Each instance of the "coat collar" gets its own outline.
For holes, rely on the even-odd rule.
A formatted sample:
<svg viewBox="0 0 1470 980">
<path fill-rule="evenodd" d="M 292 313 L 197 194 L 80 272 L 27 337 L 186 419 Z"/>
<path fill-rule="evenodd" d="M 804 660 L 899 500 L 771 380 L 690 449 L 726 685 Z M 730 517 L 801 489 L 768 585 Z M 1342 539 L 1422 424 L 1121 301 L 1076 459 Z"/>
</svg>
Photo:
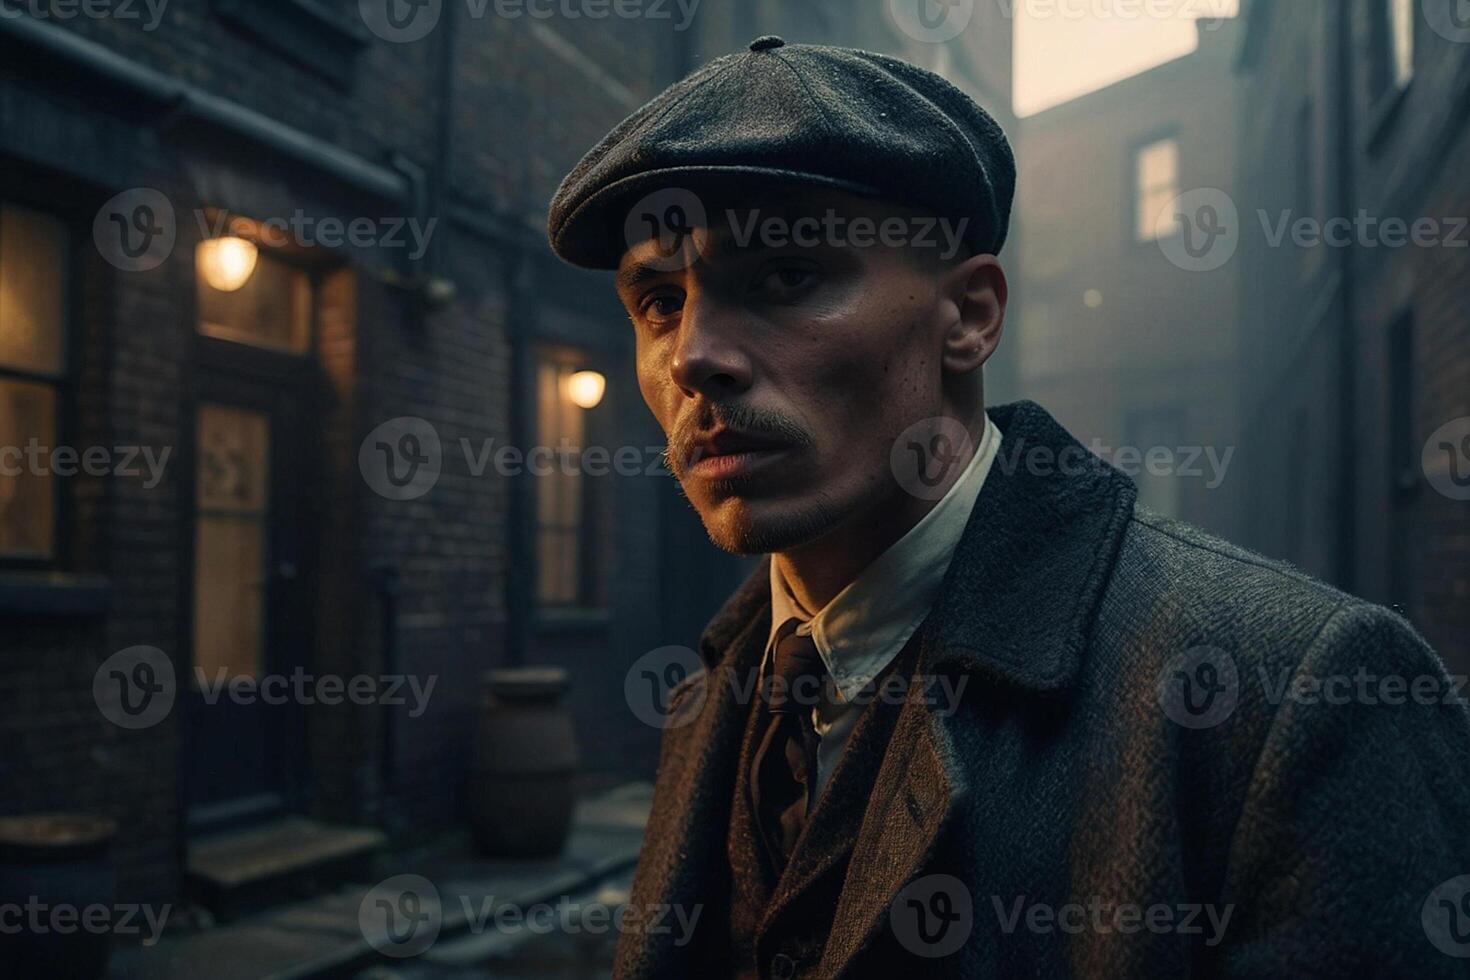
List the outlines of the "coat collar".
<svg viewBox="0 0 1470 980">
<path fill-rule="evenodd" d="M 1090 453 L 1040 407 L 1029 401 L 989 410 L 1003 437 L 993 468 L 975 504 L 936 599 L 926 634 L 925 664 L 931 670 L 947 665 L 1038 693 L 1060 692 L 1076 682 L 1087 633 L 1137 495 L 1131 480 Z M 769 615 L 769 556 L 718 612 L 701 637 L 700 652 L 707 666 L 713 667 L 754 615 Z"/>
</svg>

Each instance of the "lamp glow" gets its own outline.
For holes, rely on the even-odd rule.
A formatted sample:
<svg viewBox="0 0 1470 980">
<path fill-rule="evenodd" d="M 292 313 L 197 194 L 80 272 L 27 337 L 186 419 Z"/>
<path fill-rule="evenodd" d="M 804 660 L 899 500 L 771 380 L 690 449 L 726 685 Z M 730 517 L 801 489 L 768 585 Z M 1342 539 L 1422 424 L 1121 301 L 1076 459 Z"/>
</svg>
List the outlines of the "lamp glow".
<svg viewBox="0 0 1470 980">
<path fill-rule="evenodd" d="M 606 378 L 599 372 L 587 370 L 574 373 L 567 378 L 567 395 L 572 402 L 583 409 L 591 409 L 599 404 L 605 392 Z"/>
<path fill-rule="evenodd" d="M 252 276 L 257 264 L 258 250 L 254 243 L 238 237 L 221 237 L 200 242 L 196 252 L 196 262 L 206 282 L 214 289 L 221 292 L 233 292 L 241 288 Z"/>
</svg>

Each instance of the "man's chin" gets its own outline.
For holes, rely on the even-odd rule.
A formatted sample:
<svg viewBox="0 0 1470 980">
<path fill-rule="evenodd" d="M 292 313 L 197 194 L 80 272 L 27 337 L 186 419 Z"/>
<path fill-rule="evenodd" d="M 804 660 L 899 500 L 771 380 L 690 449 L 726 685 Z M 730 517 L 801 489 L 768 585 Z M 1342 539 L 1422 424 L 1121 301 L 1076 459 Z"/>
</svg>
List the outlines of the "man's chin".
<svg viewBox="0 0 1470 980">
<path fill-rule="evenodd" d="M 799 505 L 769 501 L 752 501 L 730 496 L 707 509 L 698 508 L 709 538 L 715 546 L 729 553 L 740 555 L 757 555 L 783 552 L 814 540 L 835 526 L 834 517 L 819 505 Z"/>
</svg>

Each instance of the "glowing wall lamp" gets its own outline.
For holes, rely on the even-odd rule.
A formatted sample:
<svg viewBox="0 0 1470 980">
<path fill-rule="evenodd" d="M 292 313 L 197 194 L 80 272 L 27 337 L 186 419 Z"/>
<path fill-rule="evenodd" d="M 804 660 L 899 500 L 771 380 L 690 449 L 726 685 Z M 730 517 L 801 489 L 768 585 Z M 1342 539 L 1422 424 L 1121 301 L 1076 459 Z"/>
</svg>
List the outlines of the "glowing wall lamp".
<svg viewBox="0 0 1470 980">
<path fill-rule="evenodd" d="M 574 372 L 567 379 L 567 395 L 572 402 L 583 409 L 591 409 L 599 404 L 605 392 L 606 380 L 601 373 L 589 370 Z"/>
<path fill-rule="evenodd" d="M 200 243 L 196 252 L 196 262 L 206 283 L 219 292 L 233 292 L 241 288 L 251 277 L 256 267 L 258 256 L 257 246 L 248 240 L 237 237 L 223 237 L 206 240 Z"/>
</svg>

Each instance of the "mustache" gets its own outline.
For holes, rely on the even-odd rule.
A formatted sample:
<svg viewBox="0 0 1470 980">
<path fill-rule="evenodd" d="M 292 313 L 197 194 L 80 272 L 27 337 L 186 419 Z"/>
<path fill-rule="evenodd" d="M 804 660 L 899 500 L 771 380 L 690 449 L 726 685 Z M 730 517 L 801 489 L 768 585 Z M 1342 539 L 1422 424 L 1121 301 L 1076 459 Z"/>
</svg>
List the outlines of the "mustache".
<svg viewBox="0 0 1470 980">
<path fill-rule="evenodd" d="M 667 437 L 665 461 L 671 471 L 678 475 L 685 464 L 694 462 L 695 445 L 701 434 L 721 426 L 749 435 L 769 438 L 798 447 L 812 447 L 816 438 L 803 426 L 779 412 L 748 405 L 708 403 L 703 407 L 689 412 L 678 419 Z"/>
</svg>

